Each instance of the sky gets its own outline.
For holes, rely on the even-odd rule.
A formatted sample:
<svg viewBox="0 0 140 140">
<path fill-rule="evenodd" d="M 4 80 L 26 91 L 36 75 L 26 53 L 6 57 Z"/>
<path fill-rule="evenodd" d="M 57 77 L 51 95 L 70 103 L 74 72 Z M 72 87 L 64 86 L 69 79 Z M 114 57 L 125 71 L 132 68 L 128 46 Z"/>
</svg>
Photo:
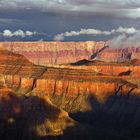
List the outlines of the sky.
<svg viewBox="0 0 140 140">
<path fill-rule="evenodd" d="M 0 0 L 0 40 L 3 41 L 84 41 L 95 40 L 99 41 L 100 40 L 129 39 L 133 38 L 134 42 L 138 37 L 140 30 L 140 0 Z"/>
</svg>

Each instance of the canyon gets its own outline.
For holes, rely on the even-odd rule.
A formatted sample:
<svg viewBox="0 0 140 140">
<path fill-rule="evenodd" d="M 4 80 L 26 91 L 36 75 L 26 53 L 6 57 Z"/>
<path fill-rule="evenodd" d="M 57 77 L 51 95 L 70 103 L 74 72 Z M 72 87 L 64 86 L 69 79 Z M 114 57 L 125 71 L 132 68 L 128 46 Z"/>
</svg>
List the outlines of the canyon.
<svg viewBox="0 0 140 140">
<path fill-rule="evenodd" d="M 23 55 L 35 64 L 39 65 L 58 64 L 63 64 L 72 63 L 83 59 L 92 60 L 97 59 L 97 60 L 118 62 L 135 59 L 139 59 L 140 57 L 140 47 L 138 46 L 128 46 L 128 48 L 118 48 L 113 48 L 113 46 L 111 46 L 110 42 L 104 42 L 102 41 L 98 42 L 92 41 L 89 41 L 85 42 L 2 42 L 0 43 L 0 47 L 2 47 L 6 48 L 10 51 Z"/>
<path fill-rule="evenodd" d="M 0 42 L 0 46 L 6 48 L 11 51 L 17 53 L 21 54 L 28 58 L 29 60 L 35 64 L 39 65 L 56 64 L 60 64 L 72 62 L 75 62 L 82 59 L 89 59 L 93 51 L 101 48 L 107 44 L 104 42 L 77 42 L 79 43 L 73 42 L 2 42 L 1 44 Z"/>
<path fill-rule="evenodd" d="M 0 124 L 3 133 L 13 130 L 11 136 L 15 136 L 14 127 L 19 127 L 23 123 L 26 130 L 18 129 L 25 133 L 29 135 L 28 139 L 33 139 L 33 135 L 35 135 L 40 139 L 46 137 L 52 139 L 78 139 L 76 138 L 84 139 L 85 137 L 89 139 L 102 139 L 101 135 L 107 139 L 139 139 L 139 127 L 140 103 L 139 99 L 140 91 L 140 69 L 139 48 L 135 47 L 125 48 L 118 51 L 120 49 L 110 49 L 108 42 L 51 42 L 0 42 L 0 48 L 0 96 L 1 114 L 0 121 L 5 123 Z M 7 126 L 5 130 L 3 126 Z"/>
</svg>

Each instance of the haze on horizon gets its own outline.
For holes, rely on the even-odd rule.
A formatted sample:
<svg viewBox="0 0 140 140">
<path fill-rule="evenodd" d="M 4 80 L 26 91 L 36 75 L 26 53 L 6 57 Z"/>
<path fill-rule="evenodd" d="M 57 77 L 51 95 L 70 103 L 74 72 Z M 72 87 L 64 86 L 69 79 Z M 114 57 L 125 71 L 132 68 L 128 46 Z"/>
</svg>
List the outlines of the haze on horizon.
<svg viewBox="0 0 140 140">
<path fill-rule="evenodd" d="M 75 41 L 98 40 L 109 40 L 122 41 L 126 40 L 127 41 L 139 43 L 138 38 L 140 31 L 140 0 L 95 0 L 35 0 L 0 0 L 0 41 L 43 41 L 41 40 L 50 41 L 54 40 L 61 41 Z"/>
</svg>

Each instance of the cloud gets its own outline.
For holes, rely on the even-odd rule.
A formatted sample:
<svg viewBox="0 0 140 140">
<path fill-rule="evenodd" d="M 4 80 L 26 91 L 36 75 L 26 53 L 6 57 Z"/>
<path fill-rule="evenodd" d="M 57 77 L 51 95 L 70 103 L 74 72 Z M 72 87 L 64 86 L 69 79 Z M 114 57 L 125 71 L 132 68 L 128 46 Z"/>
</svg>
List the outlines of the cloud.
<svg viewBox="0 0 140 140">
<path fill-rule="evenodd" d="M 37 34 L 37 32 L 27 31 L 26 30 L 24 34 L 27 36 L 32 36 L 36 34 Z"/>
<path fill-rule="evenodd" d="M 53 39 L 53 40 L 58 41 L 63 41 L 64 39 L 64 35 L 62 34 L 57 34 L 59 35 L 55 35 Z"/>
<path fill-rule="evenodd" d="M 32 36 L 38 33 L 36 32 L 28 31 L 24 31 L 20 29 L 16 31 L 12 32 L 11 30 L 7 29 L 5 29 L 1 34 L 2 36 L 7 37 L 11 37 L 16 36 L 17 38 L 17 36 L 21 37 Z"/>
<path fill-rule="evenodd" d="M 110 39 L 110 43 L 111 47 L 116 48 L 123 48 L 131 46 L 131 47 L 134 46 L 140 46 L 140 38 L 139 40 L 140 34 L 140 30 L 138 31 L 134 34 L 129 35 L 125 34 L 122 34 L 116 37 L 114 37 L 111 41 Z"/>
<path fill-rule="evenodd" d="M 7 0 L 0 0 L 0 9 L 15 10 L 15 9 L 20 10 L 20 9 L 25 10 L 37 10 L 39 11 L 52 13 L 59 14 L 74 14 L 85 15 L 97 15 L 117 17 L 137 18 L 140 18 L 140 1 L 138 0 L 23 0 L 13 0 L 15 1 Z"/>
<path fill-rule="evenodd" d="M 128 28 L 119 27 L 115 32 L 121 33 L 132 34 L 136 33 L 137 32 L 135 28 L 134 27 Z"/>
<path fill-rule="evenodd" d="M 66 36 L 67 37 L 75 36 L 86 35 L 94 35 L 92 36 L 102 35 L 106 36 L 119 33 L 132 34 L 136 33 L 137 31 L 134 27 L 126 28 L 120 26 L 118 29 L 113 29 L 110 31 L 104 31 L 96 29 L 82 29 L 79 31 L 72 31 L 59 34 L 58 34 L 54 36 L 54 40 L 59 41 L 64 40 Z"/>
</svg>

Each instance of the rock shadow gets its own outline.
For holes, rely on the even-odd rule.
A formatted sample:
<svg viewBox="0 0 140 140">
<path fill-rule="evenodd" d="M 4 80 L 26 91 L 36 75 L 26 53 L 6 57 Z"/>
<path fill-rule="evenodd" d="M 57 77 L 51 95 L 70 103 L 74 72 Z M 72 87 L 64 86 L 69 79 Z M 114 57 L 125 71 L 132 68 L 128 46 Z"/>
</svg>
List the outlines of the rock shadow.
<svg viewBox="0 0 140 140">
<path fill-rule="evenodd" d="M 89 101 L 91 106 L 91 110 L 84 112 L 80 112 L 72 113 L 71 112 L 70 117 L 77 121 L 81 124 L 85 126 L 91 130 L 88 131 L 90 136 L 92 133 L 96 131 L 101 132 L 101 135 L 104 134 L 102 138 L 103 140 L 104 138 L 104 136 L 109 136 L 108 139 L 117 138 L 119 137 L 119 139 L 131 139 L 133 138 L 140 139 L 140 98 L 132 95 L 114 95 L 110 97 L 104 102 L 100 102 L 95 98 L 97 97 L 91 96 L 89 97 Z"/>
</svg>

